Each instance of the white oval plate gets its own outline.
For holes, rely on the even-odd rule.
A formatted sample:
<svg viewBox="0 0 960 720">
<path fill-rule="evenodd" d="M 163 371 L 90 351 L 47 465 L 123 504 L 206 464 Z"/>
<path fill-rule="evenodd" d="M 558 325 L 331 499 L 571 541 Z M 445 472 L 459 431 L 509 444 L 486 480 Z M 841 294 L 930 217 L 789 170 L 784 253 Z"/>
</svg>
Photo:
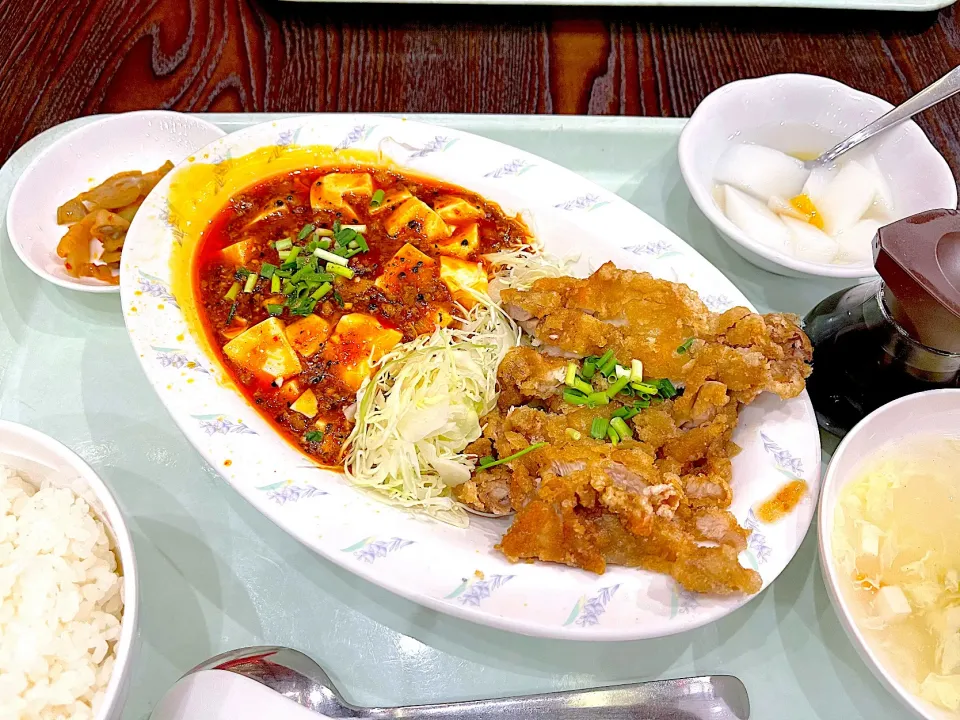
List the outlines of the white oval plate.
<svg viewBox="0 0 960 720">
<path fill-rule="evenodd" d="M 379 503 L 353 489 L 340 474 L 316 468 L 268 425 L 236 390 L 224 383 L 218 364 L 192 334 L 178 303 L 191 303 L 191 297 L 175 298 L 171 291 L 171 253 L 188 225 L 186 208 L 169 205 L 170 183 L 191 172 L 189 160 L 163 180 L 138 214 L 125 245 L 121 275 L 122 303 L 128 330 L 150 381 L 189 440 L 238 492 L 287 532 L 335 563 L 398 594 L 439 611 L 506 630 L 537 636 L 587 640 L 625 640 L 670 635 L 711 622 L 742 606 L 750 598 L 698 596 L 680 589 L 670 577 L 614 566 L 601 576 L 555 564 L 510 564 L 493 547 L 505 530 L 506 521 L 472 517 L 469 529 L 459 529 Z M 507 213 L 522 212 L 548 251 L 562 255 L 580 253 L 579 274 L 585 274 L 607 260 L 692 286 L 714 311 L 749 302 L 716 268 L 675 236 L 632 205 L 563 168 L 508 146 L 443 127 L 371 116 L 304 116 L 260 125 L 224 137 L 198 153 L 197 162 L 216 162 L 214 194 L 237 165 L 236 159 L 259 148 L 277 146 L 263 157 L 280 157 L 290 147 L 318 145 L 383 151 L 398 165 L 460 185 L 500 204 Z M 734 460 L 734 514 L 754 531 L 741 561 L 758 569 L 767 587 L 792 558 L 809 528 L 819 488 L 820 445 L 814 413 L 806 395 L 784 402 L 767 393 L 743 412 L 734 440 L 744 449 Z M 805 480 L 812 490 L 791 515 L 771 527 L 758 524 L 750 509 L 795 476 Z"/>
<path fill-rule="evenodd" d="M 56 223 L 57 208 L 72 197 L 97 185 L 116 173 L 134 170 L 146 172 L 156 169 L 168 161 L 179 163 L 189 155 L 225 134 L 223 130 L 203 119 L 175 112 L 150 110 L 107 116 L 80 127 L 53 143 L 37 156 L 24 171 L 11 194 L 7 212 L 7 229 L 12 246 L 23 263 L 40 277 L 64 288 L 93 293 L 118 293 L 119 287 L 86 277 L 75 278 L 68 274 L 55 249 L 68 229 Z"/>
</svg>

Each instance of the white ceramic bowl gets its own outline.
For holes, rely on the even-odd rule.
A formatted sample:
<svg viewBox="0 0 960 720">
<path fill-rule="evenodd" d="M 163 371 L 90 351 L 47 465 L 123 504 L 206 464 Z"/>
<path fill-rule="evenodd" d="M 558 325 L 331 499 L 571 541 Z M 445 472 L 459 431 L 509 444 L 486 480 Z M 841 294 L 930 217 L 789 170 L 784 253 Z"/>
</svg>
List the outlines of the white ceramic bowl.
<svg viewBox="0 0 960 720">
<path fill-rule="evenodd" d="M 0 420 L 0 463 L 17 469 L 32 483 L 37 485 L 46 480 L 59 487 L 68 487 L 85 500 L 107 527 L 122 566 L 124 602 L 120 637 L 116 644 L 116 658 L 113 673 L 96 720 L 120 720 L 130 682 L 131 668 L 136 651 L 135 643 L 138 633 L 138 613 L 139 609 L 137 568 L 132 541 L 121 512 L 110 490 L 90 467 L 76 454 L 59 442 L 35 430 L 16 423 Z"/>
<path fill-rule="evenodd" d="M 892 104 L 825 77 L 799 74 L 785 74 L 728 83 L 703 99 L 682 132 L 679 145 L 679 163 L 686 185 L 699 208 L 731 247 L 748 261 L 770 272 L 794 277 L 817 276 L 847 278 L 875 276 L 872 264 L 832 265 L 799 260 L 750 238 L 727 218 L 716 203 L 713 195 L 715 168 L 720 157 L 731 144 L 755 143 L 787 152 L 822 152 L 892 109 Z M 895 212 L 903 218 L 933 208 L 957 208 L 957 188 L 950 167 L 916 124 L 910 120 L 868 141 L 845 156 L 851 158 L 873 153 L 893 192 Z"/>
<path fill-rule="evenodd" d="M 118 293 L 120 288 L 91 278 L 74 278 L 67 273 L 55 249 L 68 228 L 56 224 L 56 210 L 62 203 L 122 171 L 139 170 L 145 172 L 156 169 L 169 159 L 176 165 L 192 153 L 226 134 L 220 128 L 200 118 L 169 111 L 140 111 L 105 117 L 78 128 L 49 146 L 26 168 L 12 192 L 7 213 L 7 231 L 14 249 L 24 264 L 39 276 L 62 287 L 93 293 Z"/>
<path fill-rule="evenodd" d="M 822 573 L 832 603 L 849 638 L 867 665 L 882 684 L 919 717 L 929 720 L 955 720 L 955 714 L 934 706 L 909 692 L 885 664 L 881 656 L 855 622 L 850 605 L 842 589 L 846 580 L 841 577 L 834 560 L 832 536 L 838 499 L 845 484 L 856 477 L 860 464 L 882 446 L 910 435 L 929 433 L 960 435 L 960 389 L 930 391 L 907 396 L 883 406 L 866 417 L 849 432 L 834 454 L 823 481 L 819 507 L 819 547 Z"/>
</svg>

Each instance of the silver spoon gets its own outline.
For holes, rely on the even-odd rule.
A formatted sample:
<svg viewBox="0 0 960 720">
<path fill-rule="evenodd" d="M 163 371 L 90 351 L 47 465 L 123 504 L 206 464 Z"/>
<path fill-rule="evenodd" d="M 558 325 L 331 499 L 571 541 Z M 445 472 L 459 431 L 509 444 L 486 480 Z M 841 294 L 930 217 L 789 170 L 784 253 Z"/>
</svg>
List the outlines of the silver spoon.
<svg viewBox="0 0 960 720">
<path fill-rule="evenodd" d="M 218 655 L 186 674 L 207 670 L 225 670 L 252 679 L 307 708 L 331 718 L 366 718 L 374 720 L 499 720 L 505 718 L 520 718 L 527 720 L 748 720 L 749 702 L 746 690 L 740 680 L 731 676 L 709 676 L 631 684 L 584 690 L 455 703 L 386 708 L 357 707 L 344 700 L 324 670 L 308 656 L 289 648 L 265 646 L 244 648 Z"/>
<path fill-rule="evenodd" d="M 960 67 L 957 67 L 909 99 L 823 153 L 819 157 L 804 162 L 804 169 L 811 170 L 834 163 L 838 157 L 877 134 L 897 125 L 924 110 L 960 92 Z"/>
</svg>

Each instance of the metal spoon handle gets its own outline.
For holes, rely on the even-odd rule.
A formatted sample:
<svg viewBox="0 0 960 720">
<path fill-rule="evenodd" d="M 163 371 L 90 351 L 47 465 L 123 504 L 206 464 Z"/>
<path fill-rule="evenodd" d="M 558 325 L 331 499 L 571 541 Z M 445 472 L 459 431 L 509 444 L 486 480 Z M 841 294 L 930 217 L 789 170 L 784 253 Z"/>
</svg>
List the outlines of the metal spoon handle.
<svg viewBox="0 0 960 720">
<path fill-rule="evenodd" d="M 912 117 L 916 114 L 960 92 L 960 67 L 957 67 L 932 84 L 919 92 L 902 104 L 891 110 L 821 155 L 813 162 L 814 166 L 830 165 L 837 157 L 879 133 Z"/>
<path fill-rule="evenodd" d="M 733 676 L 707 676 L 629 684 L 584 690 L 465 702 L 385 708 L 358 707 L 343 699 L 322 667 L 308 656 L 289 648 L 266 646 L 245 648 L 221 654 L 194 668 L 186 675 L 205 670 L 221 670 L 236 673 L 267 686 L 279 694 L 327 718 L 363 718 L 374 720 L 500 720 L 506 718 L 524 720 L 748 720 L 750 713 L 748 694 L 741 681 Z"/>
<path fill-rule="evenodd" d="M 377 720 L 500 720 L 504 718 L 520 718 L 528 720 L 746 720 L 749 716 L 749 701 L 743 684 L 733 676 L 706 676 L 701 677 L 614 686 L 589 690 L 564 692 L 470 702 L 391 708 L 360 709 L 360 716 Z"/>
</svg>

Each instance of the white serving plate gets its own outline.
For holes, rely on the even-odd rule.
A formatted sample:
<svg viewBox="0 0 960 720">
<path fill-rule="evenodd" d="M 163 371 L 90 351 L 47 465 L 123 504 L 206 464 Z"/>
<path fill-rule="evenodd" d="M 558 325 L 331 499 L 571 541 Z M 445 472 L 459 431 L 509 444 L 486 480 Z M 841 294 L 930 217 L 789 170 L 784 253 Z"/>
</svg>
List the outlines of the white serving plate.
<svg viewBox="0 0 960 720">
<path fill-rule="evenodd" d="M 382 151 L 403 167 L 466 187 L 498 203 L 509 213 L 522 212 L 549 252 L 581 255 L 577 270 L 583 275 L 607 260 L 691 285 L 713 310 L 749 302 L 718 270 L 666 229 L 632 205 L 563 168 L 514 148 L 458 131 L 412 122 L 366 115 L 320 116 L 264 123 L 219 139 L 169 174 L 147 200 L 128 233 L 121 275 L 121 298 L 128 331 L 150 381 L 188 439 L 238 492 L 286 531 L 333 562 L 400 595 L 437 610 L 502 629 L 536 636 L 591 640 L 625 640 L 673 634 L 711 622 L 743 605 L 749 597 L 698 597 L 679 589 L 669 577 L 617 567 L 600 576 L 553 564 L 510 564 L 492 548 L 505 528 L 504 521 L 475 518 L 465 531 L 381 504 L 356 491 L 337 473 L 319 469 L 285 442 L 237 391 L 225 384 L 216 362 L 191 333 L 179 305 L 190 301 L 171 292 L 171 253 L 192 222 L 203 224 L 207 218 L 190 218 L 189 208 L 169 205 L 170 186 L 195 163 L 217 162 L 216 183 L 228 185 L 240 157 L 258 148 L 277 146 L 277 158 L 292 147 L 318 145 Z M 810 526 L 819 486 L 820 440 L 812 407 L 805 394 L 788 402 L 766 395 L 744 411 L 734 440 L 744 449 L 734 460 L 734 512 L 743 524 L 757 528 L 742 559 L 758 569 L 767 587 L 792 558 Z M 777 490 L 790 477 L 801 477 L 812 492 L 790 516 L 773 526 L 758 526 L 750 508 Z"/>
</svg>

